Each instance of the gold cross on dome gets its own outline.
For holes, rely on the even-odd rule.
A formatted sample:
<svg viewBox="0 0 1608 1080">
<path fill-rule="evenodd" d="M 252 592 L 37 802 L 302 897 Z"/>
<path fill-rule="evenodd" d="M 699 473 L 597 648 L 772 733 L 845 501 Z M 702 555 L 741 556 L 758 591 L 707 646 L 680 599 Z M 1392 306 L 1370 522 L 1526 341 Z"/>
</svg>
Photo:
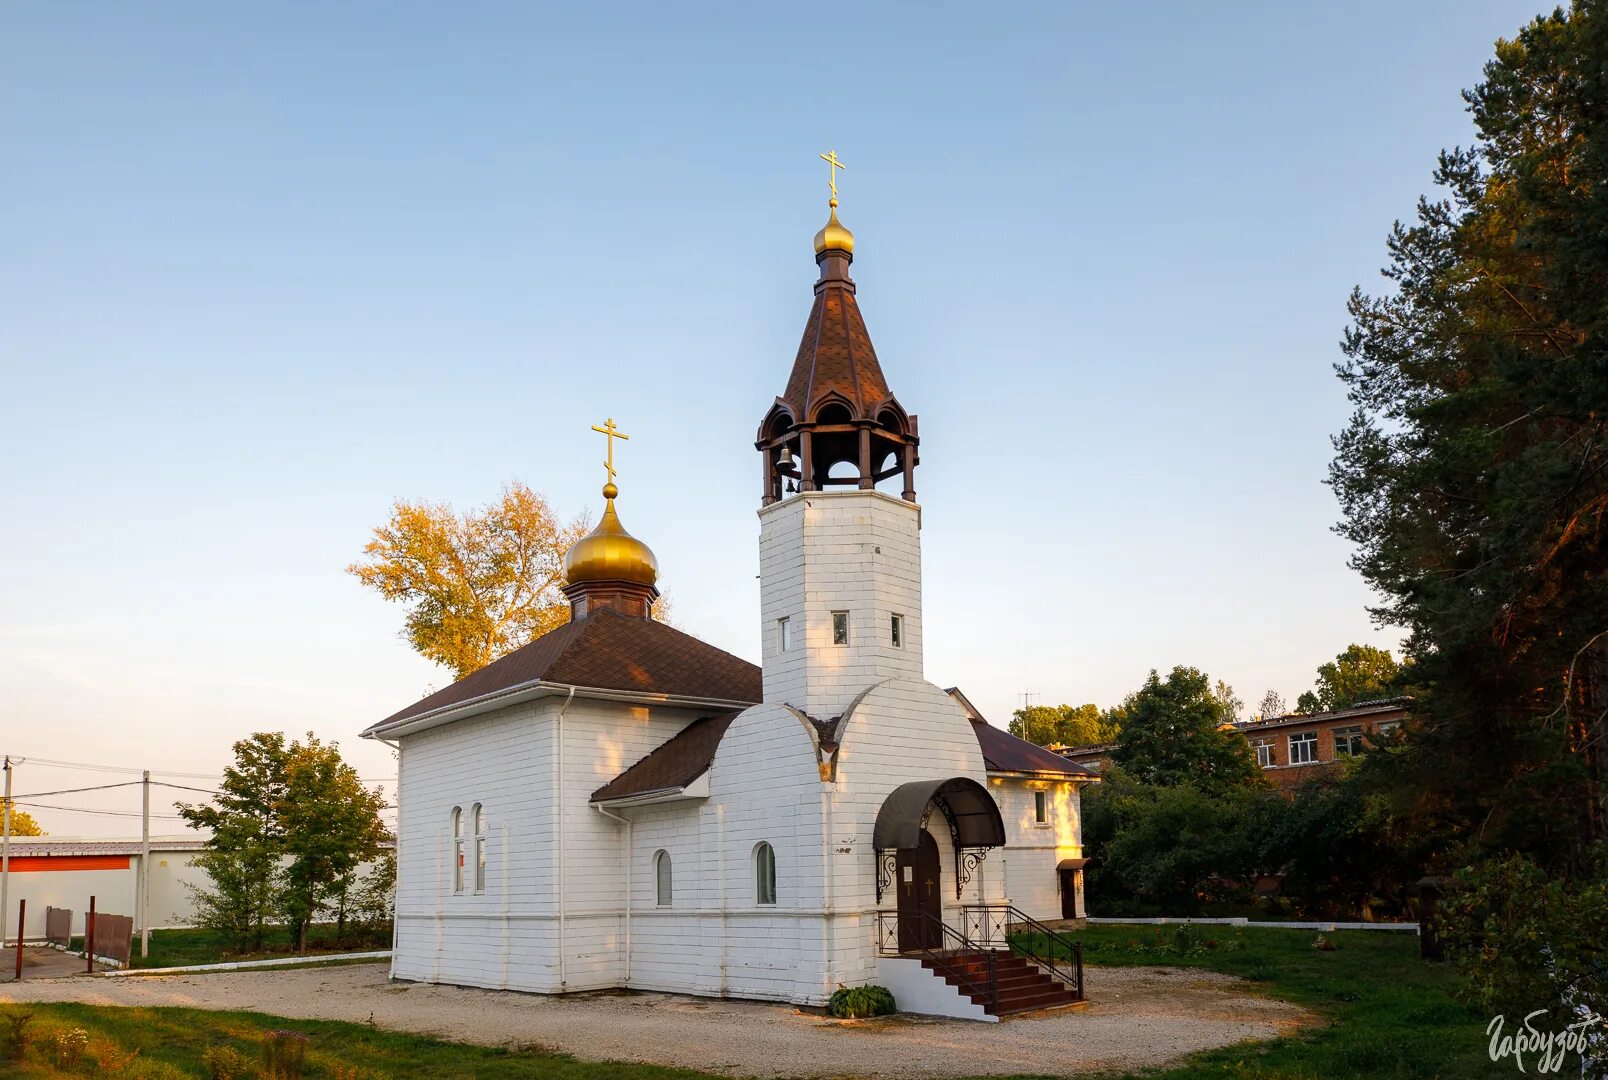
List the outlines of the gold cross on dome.
<svg viewBox="0 0 1608 1080">
<path fill-rule="evenodd" d="M 610 484 L 615 478 L 616 474 L 613 464 L 613 440 L 617 438 L 628 441 L 630 437 L 617 428 L 613 419 L 609 418 L 603 426 L 593 425 L 592 430 L 604 434 L 608 441 L 608 451 L 605 466 Z"/>
<path fill-rule="evenodd" d="M 818 156 L 829 164 L 830 175 L 829 184 L 833 201 L 837 198 L 838 192 L 835 181 L 835 172 L 841 168 L 846 170 L 846 166 L 836 156 L 834 149 Z"/>
</svg>

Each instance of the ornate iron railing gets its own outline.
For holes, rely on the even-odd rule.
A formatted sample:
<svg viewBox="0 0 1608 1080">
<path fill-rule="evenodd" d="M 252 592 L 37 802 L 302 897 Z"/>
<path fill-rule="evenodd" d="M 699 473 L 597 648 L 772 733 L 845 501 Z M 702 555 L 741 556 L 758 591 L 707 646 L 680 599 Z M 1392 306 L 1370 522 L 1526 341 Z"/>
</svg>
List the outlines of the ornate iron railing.
<svg viewBox="0 0 1608 1080">
<path fill-rule="evenodd" d="M 1068 986 L 1079 1001 L 1084 999 L 1082 944 L 1051 928 L 1009 904 L 966 904 L 962 909 L 962 936 L 980 948 L 1005 948 L 1028 959 Z"/>
<path fill-rule="evenodd" d="M 994 949 L 980 946 L 962 933 L 925 911 L 903 916 L 913 933 L 914 945 L 910 948 L 901 948 L 900 936 L 901 916 L 895 911 L 877 911 L 879 951 L 888 956 L 917 956 L 930 961 L 939 974 L 955 982 L 962 993 L 975 999 L 982 998 L 991 1012 L 998 1016 L 999 1008 L 998 954 Z M 982 972 L 975 972 L 969 960 L 983 958 Z"/>
</svg>

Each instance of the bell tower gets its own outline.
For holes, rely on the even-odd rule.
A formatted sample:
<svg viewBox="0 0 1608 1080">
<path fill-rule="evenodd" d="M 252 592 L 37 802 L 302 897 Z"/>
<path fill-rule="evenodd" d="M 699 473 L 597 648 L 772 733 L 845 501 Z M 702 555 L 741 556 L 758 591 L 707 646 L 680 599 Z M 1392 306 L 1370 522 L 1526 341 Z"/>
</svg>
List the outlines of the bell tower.
<svg viewBox="0 0 1608 1080">
<path fill-rule="evenodd" d="M 855 284 L 848 274 L 855 246 L 853 234 L 838 221 L 835 172 L 843 166 L 834 153 L 822 156 L 833 170 L 829 220 L 813 240 L 818 273 L 813 304 L 786 387 L 761 421 L 755 444 L 762 458 L 761 534 L 760 538 L 764 700 L 785 703 L 823 720 L 839 714 L 866 688 L 888 679 L 922 679 L 919 509 L 913 484 L 919 444 L 917 418 L 906 412 L 888 387 L 857 302 Z M 879 483 L 896 479 L 896 494 L 878 489 Z"/>
</svg>

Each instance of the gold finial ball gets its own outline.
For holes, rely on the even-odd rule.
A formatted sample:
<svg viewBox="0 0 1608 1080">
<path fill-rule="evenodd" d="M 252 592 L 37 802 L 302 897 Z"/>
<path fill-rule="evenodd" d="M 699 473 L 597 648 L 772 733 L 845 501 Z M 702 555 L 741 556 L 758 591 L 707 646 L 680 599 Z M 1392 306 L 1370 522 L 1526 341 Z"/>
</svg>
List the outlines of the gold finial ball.
<svg viewBox="0 0 1608 1080">
<path fill-rule="evenodd" d="M 614 483 L 608 482 L 603 486 L 602 493 L 604 498 L 611 500 L 617 497 L 618 493 L 618 488 Z"/>
<path fill-rule="evenodd" d="M 854 248 L 854 237 L 851 231 L 842 225 L 836 214 L 837 201 L 834 197 L 830 202 L 831 210 L 828 223 L 814 237 L 814 251 L 819 256 L 827 250 L 838 250 L 852 255 Z"/>
</svg>

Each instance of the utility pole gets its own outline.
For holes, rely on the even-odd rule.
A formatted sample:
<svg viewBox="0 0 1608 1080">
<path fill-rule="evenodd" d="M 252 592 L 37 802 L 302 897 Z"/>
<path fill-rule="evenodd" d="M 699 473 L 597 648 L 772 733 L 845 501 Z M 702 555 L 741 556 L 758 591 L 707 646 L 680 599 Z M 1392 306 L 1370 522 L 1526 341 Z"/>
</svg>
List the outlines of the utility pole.
<svg viewBox="0 0 1608 1080">
<path fill-rule="evenodd" d="M 142 775 L 142 827 L 138 903 L 141 932 L 141 959 L 148 957 L 150 931 L 149 920 L 150 811 L 150 772 L 147 768 Z"/>
<path fill-rule="evenodd" d="M 6 754 L 3 766 L 4 778 L 3 813 L 3 823 L 0 827 L 0 943 L 6 939 L 6 924 L 9 901 L 10 847 L 12 824 L 12 805 L 13 767 L 10 757 Z M 19 927 L 19 941 L 21 932 Z"/>
</svg>

